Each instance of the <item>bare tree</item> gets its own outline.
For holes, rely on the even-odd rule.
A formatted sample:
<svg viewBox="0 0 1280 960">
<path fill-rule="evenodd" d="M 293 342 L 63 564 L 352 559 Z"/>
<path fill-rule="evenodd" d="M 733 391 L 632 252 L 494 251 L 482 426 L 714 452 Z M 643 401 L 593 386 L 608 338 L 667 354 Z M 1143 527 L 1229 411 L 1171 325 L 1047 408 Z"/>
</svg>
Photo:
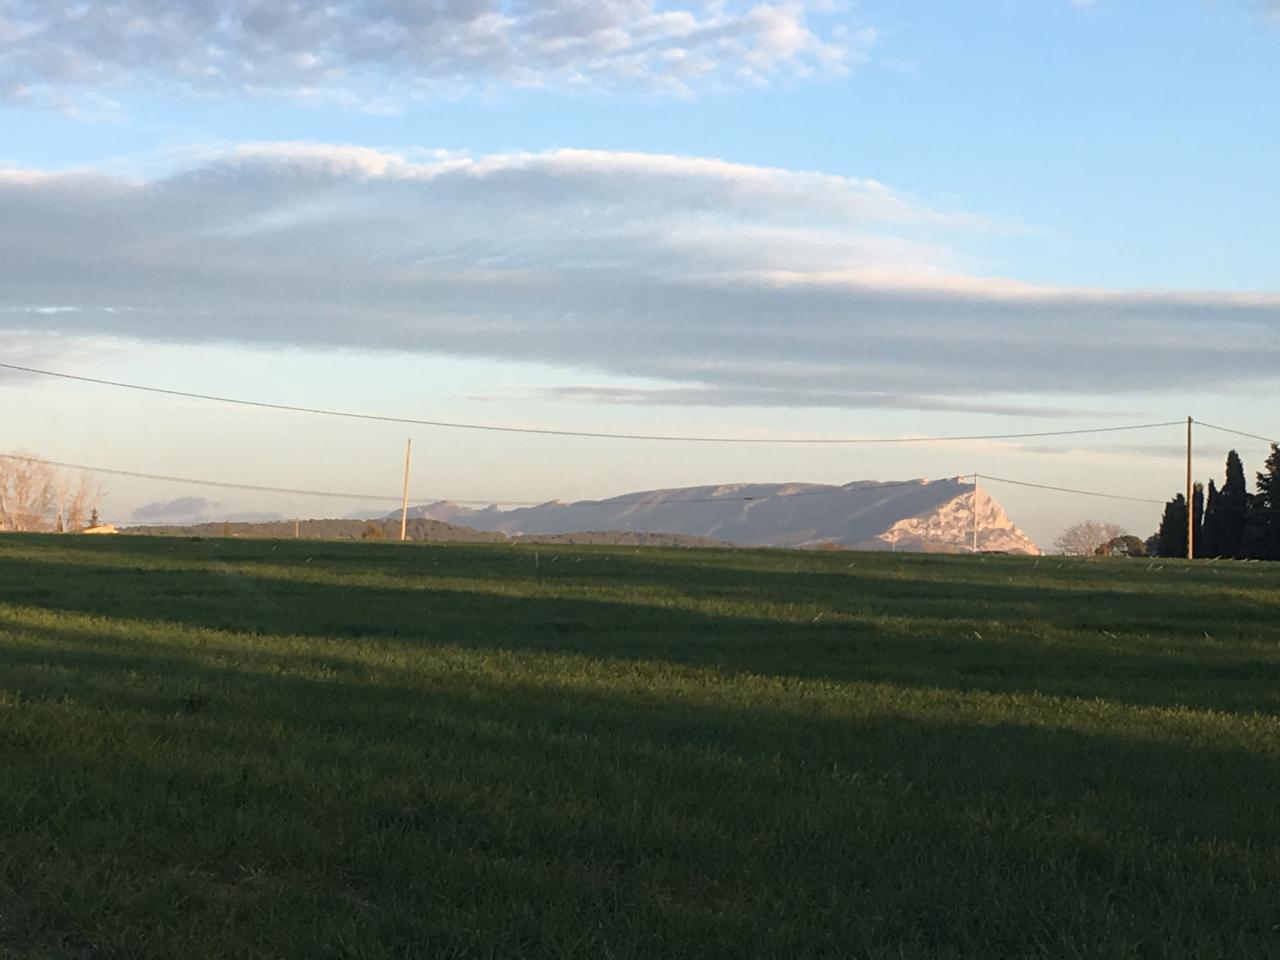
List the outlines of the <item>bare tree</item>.
<svg viewBox="0 0 1280 960">
<path fill-rule="evenodd" d="M 87 473 L 68 473 L 29 453 L 0 454 L 0 531 L 44 531 L 71 532 L 83 529 L 88 513 L 96 507 L 102 493 L 97 483 Z"/>
<path fill-rule="evenodd" d="M 1093 556 L 1099 547 L 1125 534 L 1124 528 L 1116 524 L 1091 521 L 1085 521 L 1071 525 L 1055 539 L 1054 545 L 1058 553 L 1070 556 Z"/>
</svg>

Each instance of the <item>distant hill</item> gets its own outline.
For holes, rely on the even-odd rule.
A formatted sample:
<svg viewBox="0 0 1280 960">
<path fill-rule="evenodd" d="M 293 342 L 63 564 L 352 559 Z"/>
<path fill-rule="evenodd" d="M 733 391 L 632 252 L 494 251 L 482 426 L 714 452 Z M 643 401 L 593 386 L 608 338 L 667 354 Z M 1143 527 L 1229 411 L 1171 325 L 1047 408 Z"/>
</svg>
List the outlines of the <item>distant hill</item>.
<svg viewBox="0 0 1280 960">
<path fill-rule="evenodd" d="M 728 542 L 704 537 L 680 534 L 621 531 L 588 531 L 556 534 L 520 534 L 513 537 L 514 542 L 556 544 L 585 544 L 635 546 L 717 548 L 726 548 L 734 546 Z"/>
<path fill-rule="evenodd" d="M 493 507 L 476 509 L 445 501 L 413 507 L 406 533 L 415 542 L 525 542 L 699 547 L 758 546 L 933 552 L 968 552 L 972 547 L 974 486 L 960 478 L 889 483 L 859 481 L 839 486 L 801 483 L 704 486 L 647 491 L 598 501 L 554 502 L 509 511 Z M 986 490 L 978 490 L 978 549 L 1032 555 L 1040 553 L 1036 544 L 1020 531 Z M 217 522 L 183 526 L 137 526 L 121 529 L 126 534 L 291 538 L 296 534 L 293 521 Z M 398 512 L 373 520 L 343 518 L 299 521 L 297 535 L 311 539 L 398 539 L 400 520 Z"/>
<path fill-rule="evenodd" d="M 561 535 L 587 530 L 706 538 L 731 544 L 809 548 L 831 546 L 855 549 L 966 552 L 972 545 L 974 486 L 961 478 L 890 483 L 858 481 L 841 486 L 799 483 L 704 486 L 645 491 L 597 501 L 553 502 L 509 511 L 493 507 L 475 509 L 445 501 L 414 507 L 410 515 L 518 537 Z M 986 490 L 978 490 L 978 549 L 1023 554 L 1039 554 L 1039 547 L 1018 528 Z"/>
<path fill-rule="evenodd" d="M 674 534 L 653 534 L 622 531 L 596 531 L 510 537 L 501 531 L 483 531 L 420 516 L 409 518 L 406 528 L 406 539 L 416 542 L 513 542 L 683 547 L 727 547 L 732 545 L 707 538 Z M 124 527 L 119 533 L 138 535 L 195 537 L 295 538 L 294 521 L 270 521 L 266 522 L 213 522 L 179 526 L 162 525 Z M 398 514 L 374 520 L 342 518 L 298 521 L 296 533 L 299 538 L 329 540 L 366 539 L 399 540 L 400 518 Z"/>
<path fill-rule="evenodd" d="M 269 522 L 213 522 L 182 526 L 133 526 L 120 529 L 122 534 L 213 537 L 232 536 L 259 538 L 293 538 L 296 534 L 294 521 L 273 521 Z M 398 513 L 395 518 L 374 520 L 336 519 L 300 520 L 297 526 L 297 536 L 307 539 L 365 539 L 376 529 L 381 535 L 378 539 L 399 539 L 400 521 Z M 409 540 L 420 542 L 500 542 L 508 540 L 507 536 L 499 532 L 479 531 L 424 517 L 413 517 L 407 524 L 406 535 Z"/>
</svg>

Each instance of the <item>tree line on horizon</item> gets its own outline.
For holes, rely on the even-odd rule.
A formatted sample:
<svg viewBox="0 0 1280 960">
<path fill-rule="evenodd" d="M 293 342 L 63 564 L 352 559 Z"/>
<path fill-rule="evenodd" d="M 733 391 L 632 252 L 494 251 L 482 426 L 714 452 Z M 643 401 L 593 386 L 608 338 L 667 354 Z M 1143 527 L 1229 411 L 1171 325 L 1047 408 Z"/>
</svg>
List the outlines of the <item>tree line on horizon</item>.
<svg viewBox="0 0 1280 960">
<path fill-rule="evenodd" d="M 1280 560 L 1280 446 L 1272 444 L 1263 470 L 1256 473 L 1256 492 L 1248 492 L 1244 465 L 1237 452 L 1232 450 L 1227 454 L 1224 484 L 1219 489 L 1211 478 L 1206 489 L 1203 483 L 1194 483 L 1192 497 L 1193 554 L 1195 558 L 1219 558 Z M 1188 517 L 1186 495 L 1180 492 L 1166 503 L 1158 531 L 1148 540 L 1149 554 L 1164 557 L 1185 557 Z"/>
<path fill-rule="evenodd" d="M 19 451 L 13 454 L 0 455 L 0 532 L 76 532 L 99 523 L 97 506 L 102 494 L 101 487 L 88 473 L 63 470 L 27 452 Z"/>
</svg>

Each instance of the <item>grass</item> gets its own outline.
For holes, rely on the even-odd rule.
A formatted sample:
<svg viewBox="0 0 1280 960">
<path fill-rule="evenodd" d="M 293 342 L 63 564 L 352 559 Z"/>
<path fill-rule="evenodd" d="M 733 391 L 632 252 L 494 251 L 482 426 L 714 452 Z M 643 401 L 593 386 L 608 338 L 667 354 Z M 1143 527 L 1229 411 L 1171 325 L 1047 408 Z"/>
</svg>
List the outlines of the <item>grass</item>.
<svg viewBox="0 0 1280 960">
<path fill-rule="evenodd" d="M 41 958 L 542 958 L 1243 958 L 1280 956 L 1280 565 L 773 552 L 4 536 L 0 541 L 0 957 Z"/>
</svg>

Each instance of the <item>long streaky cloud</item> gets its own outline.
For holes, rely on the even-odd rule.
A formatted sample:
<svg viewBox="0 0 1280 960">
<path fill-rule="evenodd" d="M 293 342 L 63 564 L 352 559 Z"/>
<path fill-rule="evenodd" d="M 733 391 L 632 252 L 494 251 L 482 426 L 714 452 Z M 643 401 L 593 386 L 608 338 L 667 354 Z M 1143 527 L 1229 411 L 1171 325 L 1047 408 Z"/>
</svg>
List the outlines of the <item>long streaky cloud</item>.
<svg viewBox="0 0 1280 960">
<path fill-rule="evenodd" d="M 179 343 L 212 342 L 404 351 L 551 363 L 594 374 L 645 378 L 671 388 L 600 394 L 597 399 L 763 405 L 886 406 L 993 411 L 992 394 L 1023 395 L 1008 408 L 1023 413 L 1045 407 L 1042 396 L 1121 396 L 1190 378 L 1243 392 L 1274 384 L 1280 362 L 1280 295 L 1202 291 L 1122 291 L 1039 286 L 982 274 L 962 253 L 972 235 L 1018 228 L 971 214 L 934 209 L 875 181 L 672 156 L 575 150 L 471 157 L 427 152 L 409 156 L 356 148 L 282 144 L 232 149 L 160 177 L 133 179 L 96 173 L 0 172 L 0 329 Z"/>
<path fill-rule="evenodd" d="M 838 76 L 856 65 L 874 41 L 874 31 L 832 11 L 829 3 L 806 0 L 676 0 L 441 0 L 429 3 L 404 0 L 333 0 L 324 4 L 279 0 L 115 0 L 111 3 L 56 3 L 45 0 L 0 0 L 0 101 L 29 102 L 44 93 L 127 85 L 132 82 L 175 85 L 203 92 L 280 95 L 382 109 L 412 97 L 466 89 L 519 86 L 573 88 L 636 87 L 687 94 L 704 87 L 758 85 L 780 77 Z"/>
</svg>

